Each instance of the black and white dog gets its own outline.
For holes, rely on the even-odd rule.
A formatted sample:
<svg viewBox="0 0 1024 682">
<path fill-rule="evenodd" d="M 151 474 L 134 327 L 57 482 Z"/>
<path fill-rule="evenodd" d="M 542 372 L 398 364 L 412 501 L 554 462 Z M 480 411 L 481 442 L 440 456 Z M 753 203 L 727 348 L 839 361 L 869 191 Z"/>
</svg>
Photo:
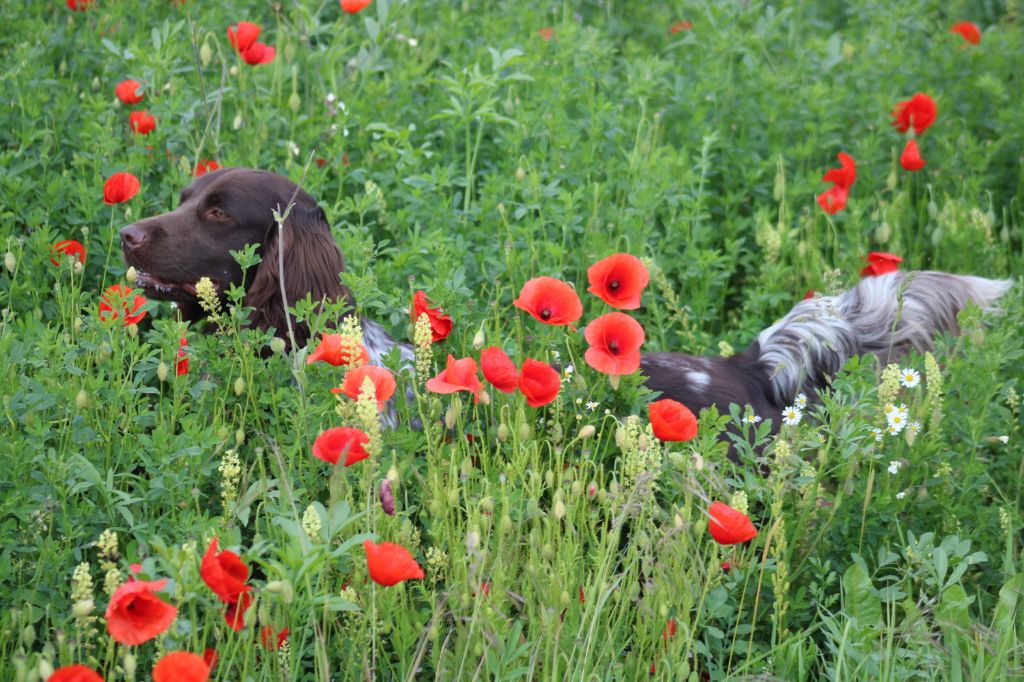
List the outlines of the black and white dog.
<svg viewBox="0 0 1024 682">
<path fill-rule="evenodd" d="M 836 296 L 823 296 L 801 301 L 781 320 L 760 333 L 756 341 L 747 349 L 731 357 L 695 356 L 676 353 L 654 352 L 642 354 L 641 367 L 647 377 L 646 385 L 666 397 L 677 400 L 696 412 L 714 404 L 721 413 L 728 413 L 728 404 L 749 405 L 760 418 L 771 418 L 777 430 L 783 408 L 792 404 L 799 393 L 822 389 L 852 356 L 875 354 L 883 364 L 898 361 L 912 350 L 920 352 L 931 349 L 934 335 L 941 333 L 958 334 L 957 315 L 970 300 L 987 312 L 996 311 L 996 303 L 1013 285 L 1013 280 L 997 280 L 935 272 L 898 272 L 862 279 L 856 287 Z"/>
</svg>

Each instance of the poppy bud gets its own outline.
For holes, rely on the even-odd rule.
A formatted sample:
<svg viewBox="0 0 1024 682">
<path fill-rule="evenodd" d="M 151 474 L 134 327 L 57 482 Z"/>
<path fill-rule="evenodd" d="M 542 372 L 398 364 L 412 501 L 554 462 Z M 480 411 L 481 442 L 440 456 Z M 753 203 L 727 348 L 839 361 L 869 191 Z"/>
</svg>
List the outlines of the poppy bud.
<svg viewBox="0 0 1024 682">
<path fill-rule="evenodd" d="M 550 488 L 554 485 L 554 472 L 550 470 L 545 472 L 545 482 L 546 486 Z"/>
<path fill-rule="evenodd" d="M 473 338 L 472 343 L 474 349 L 477 350 L 481 349 L 485 343 L 485 336 L 482 329 L 477 331 Z"/>
<path fill-rule="evenodd" d="M 521 166 L 516 169 L 515 173 L 515 177 L 516 181 L 521 182 L 526 178 L 526 172 Z"/>
<path fill-rule="evenodd" d="M 280 595 L 282 601 L 286 604 L 292 603 L 294 596 L 294 589 L 291 583 L 286 580 L 276 580 L 268 583 L 265 588 L 267 592 Z"/>
<path fill-rule="evenodd" d="M 390 483 L 387 479 L 383 479 L 380 483 L 379 492 L 379 497 L 382 509 L 388 516 L 395 516 L 395 504 L 394 497 Z"/>
<path fill-rule="evenodd" d="M 454 506 L 458 503 L 459 497 L 458 488 L 451 488 L 448 490 L 447 497 L 448 503 L 450 506 Z"/>
<path fill-rule="evenodd" d="M 501 532 L 504 534 L 510 533 L 514 529 L 514 524 L 510 516 L 506 514 L 501 518 L 500 527 Z"/>
<path fill-rule="evenodd" d="M 237 114 L 233 121 L 233 129 L 237 131 L 241 128 L 243 120 L 241 114 Z"/>
<path fill-rule="evenodd" d="M 12 273 L 14 272 L 17 264 L 17 261 L 15 256 L 12 252 L 8 251 L 5 255 L 4 260 L 4 264 L 8 271 Z"/>
<path fill-rule="evenodd" d="M 446 411 L 444 418 L 444 422 L 447 429 L 453 429 L 455 425 L 459 412 L 458 400 L 453 400 Z"/>
<path fill-rule="evenodd" d="M 89 599 L 84 599 L 76 602 L 75 603 L 72 608 L 72 614 L 75 618 L 79 619 L 87 617 L 95 611 L 95 604 L 93 600 Z"/>
<path fill-rule="evenodd" d="M 931 242 L 934 247 L 938 248 L 941 244 L 943 240 L 943 232 L 941 227 L 936 227 L 931 234 Z"/>
<path fill-rule="evenodd" d="M 138 328 L 137 324 L 129 324 L 126 328 L 128 335 L 133 338 L 137 336 L 138 332 Z"/>
<path fill-rule="evenodd" d="M 596 482 L 591 482 L 587 487 L 587 493 L 588 497 L 593 498 L 597 495 L 598 489 Z"/>
<path fill-rule="evenodd" d="M 592 425 L 588 424 L 583 427 L 580 431 L 577 437 L 580 440 L 588 440 L 596 434 L 596 428 Z"/>
<path fill-rule="evenodd" d="M 126 272 L 125 277 L 126 281 L 130 284 L 134 284 L 137 280 L 137 271 L 134 266 L 130 266 Z"/>
<path fill-rule="evenodd" d="M 49 680 L 51 675 L 53 675 L 54 671 L 52 664 L 46 659 L 40 659 L 37 665 L 37 673 L 41 680 Z"/>
<path fill-rule="evenodd" d="M 494 503 L 492 497 L 483 497 L 480 502 L 480 507 L 482 511 L 488 514 L 492 513 L 494 508 Z"/>
<path fill-rule="evenodd" d="M 430 502 L 428 506 L 428 510 L 432 516 L 440 516 L 441 512 L 441 505 L 440 501 L 435 499 Z"/>
<path fill-rule="evenodd" d="M 544 560 L 549 562 L 553 560 L 555 553 L 553 545 L 550 543 L 545 543 L 541 548 L 541 556 Z"/>
<path fill-rule="evenodd" d="M 285 46 L 284 53 L 285 58 L 287 63 L 291 64 L 294 60 L 296 52 L 295 44 L 290 43 Z"/>
<path fill-rule="evenodd" d="M 623 448 L 626 442 L 626 433 L 625 428 L 620 425 L 617 428 L 615 434 L 615 443 L 620 449 Z"/>
<path fill-rule="evenodd" d="M 562 520 L 565 516 L 567 511 L 564 503 L 561 499 L 557 499 L 554 505 L 553 510 L 553 514 L 558 521 Z"/>
<path fill-rule="evenodd" d="M 208 66 L 211 60 L 213 55 L 213 51 L 211 47 L 208 42 L 204 42 L 199 51 L 200 60 L 203 66 Z"/>
<path fill-rule="evenodd" d="M 166 381 L 168 377 L 169 369 L 165 362 L 161 361 L 158 366 L 156 371 L 158 379 L 162 382 Z"/>
<path fill-rule="evenodd" d="M 245 441 L 245 434 L 243 429 L 239 428 L 235 433 L 235 440 L 236 446 L 242 445 Z"/>
<path fill-rule="evenodd" d="M 888 242 L 891 236 L 891 228 L 887 221 L 882 221 L 876 229 L 875 237 L 877 242 L 881 244 L 884 244 Z"/>
<path fill-rule="evenodd" d="M 491 400 L 490 393 L 486 390 L 481 390 L 478 395 L 480 402 L 485 405 L 491 405 Z"/>
<path fill-rule="evenodd" d="M 560 423 L 556 422 L 551 425 L 549 430 L 549 434 L 550 440 L 554 443 L 560 443 L 563 437 L 563 431 Z"/>
<path fill-rule="evenodd" d="M 530 426 L 526 423 L 521 423 L 518 428 L 518 436 L 520 440 L 525 441 L 529 439 L 531 434 Z"/>
<path fill-rule="evenodd" d="M 236 65 L 232 65 L 229 70 L 229 74 L 233 77 L 236 77 L 238 74 L 238 69 Z M 238 120 L 237 117 L 236 120 Z"/>
<path fill-rule="evenodd" d="M 130 680 L 134 679 L 137 665 L 137 659 L 133 654 L 126 652 L 122 659 L 122 666 L 124 669 L 124 674 L 126 679 Z"/>
<path fill-rule="evenodd" d="M 886 180 L 886 186 L 889 191 L 895 191 L 898 185 L 898 178 L 895 165 L 892 165 L 888 176 Z"/>
<path fill-rule="evenodd" d="M 284 340 L 278 337 L 274 337 L 269 344 L 272 352 L 277 353 L 282 353 L 285 351 L 286 345 Z"/>
<path fill-rule="evenodd" d="M 680 514 L 674 514 L 673 522 L 674 526 L 678 529 L 682 529 L 684 526 L 684 521 Z"/>
<path fill-rule="evenodd" d="M 398 470 L 396 466 L 392 465 L 387 472 L 386 475 L 387 480 L 394 486 L 398 484 L 400 479 L 400 475 Z"/>
<path fill-rule="evenodd" d="M 297 114 L 301 107 L 301 99 L 297 92 L 293 91 L 290 95 L 288 105 L 293 114 Z"/>
<path fill-rule="evenodd" d="M 577 480 L 572 483 L 572 485 L 570 489 L 571 493 L 574 497 L 578 497 L 581 494 L 583 487 L 582 481 Z"/>
<path fill-rule="evenodd" d="M 75 402 L 78 409 L 86 409 L 90 407 L 92 403 L 89 393 L 85 389 L 81 389 L 76 396 Z"/>
<path fill-rule="evenodd" d="M 99 351 L 101 360 L 105 360 L 110 358 L 112 353 L 112 349 L 108 343 L 104 342 L 100 347 Z"/>
<path fill-rule="evenodd" d="M 560 595 L 560 604 L 562 608 L 566 608 L 570 604 L 571 598 L 569 591 L 563 590 Z"/>
<path fill-rule="evenodd" d="M 933 201 L 929 201 L 927 205 L 927 209 L 930 220 L 935 220 L 938 216 L 938 209 L 937 204 Z"/>
<path fill-rule="evenodd" d="M 266 603 L 261 603 L 257 612 L 258 620 L 261 626 L 271 625 L 272 621 L 272 618 L 269 607 Z"/>
<path fill-rule="evenodd" d="M 21 641 L 27 648 L 31 648 L 36 638 L 36 633 L 34 628 L 30 623 L 23 628 L 21 635 Z"/>
<path fill-rule="evenodd" d="M 229 434 L 229 429 L 225 426 L 221 426 L 217 432 L 217 437 L 222 440 L 227 438 Z"/>
<path fill-rule="evenodd" d="M 240 376 L 235 380 L 233 388 L 234 392 L 236 396 L 241 396 L 245 391 L 246 387 L 246 383 L 243 377 Z"/>
<path fill-rule="evenodd" d="M 498 426 L 497 432 L 497 437 L 499 441 L 504 442 L 508 439 L 509 435 L 509 427 L 503 423 Z"/>
</svg>

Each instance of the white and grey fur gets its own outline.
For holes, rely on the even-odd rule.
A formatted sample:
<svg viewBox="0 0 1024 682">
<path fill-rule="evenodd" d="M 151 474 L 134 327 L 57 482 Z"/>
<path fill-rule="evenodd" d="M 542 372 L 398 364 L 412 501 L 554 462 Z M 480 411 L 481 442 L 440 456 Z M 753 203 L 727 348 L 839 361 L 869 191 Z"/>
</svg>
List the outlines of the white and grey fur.
<svg viewBox="0 0 1024 682">
<path fill-rule="evenodd" d="M 415 363 L 414 349 L 410 344 L 394 340 L 386 330 L 378 323 L 365 317 L 360 317 L 360 323 L 363 335 L 363 344 L 370 357 L 370 365 L 385 366 L 383 360 L 396 346 L 399 350 L 399 367 L 389 368 L 401 372 L 414 372 Z M 397 424 L 397 414 L 394 397 L 388 401 L 385 409 L 382 413 L 382 423 L 387 428 L 395 428 Z M 411 385 L 406 392 L 406 401 L 411 404 L 415 398 Z M 418 417 L 413 417 L 413 428 L 422 428 Z"/>
<path fill-rule="evenodd" d="M 756 341 L 745 351 L 729 358 L 692 356 L 674 353 L 646 353 L 641 360 L 649 387 L 682 402 L 695 411 L 714 404 L 724 412 L 730 403 L 750 405 L 759 416 L 773 418 L 776 427 L 782 409 L 793 402 L 797 394 L 823 388 L 847 361 L 856 355 L 875 354 L 883 364 L 897 361 L 913 350 L 920 352 L 931 349 L 934 335 L 941 333 L 958 334 L 957 315 L 970 300 L 987 312 L 997 312 L 996 302 L 1013 286 L 1013 281 L 924 271 L 894 273 L 862 279 L 856 287 L 836 296 L 820 296 L 800 302 L 784 318 L 760 333 Z"/>
</svg>

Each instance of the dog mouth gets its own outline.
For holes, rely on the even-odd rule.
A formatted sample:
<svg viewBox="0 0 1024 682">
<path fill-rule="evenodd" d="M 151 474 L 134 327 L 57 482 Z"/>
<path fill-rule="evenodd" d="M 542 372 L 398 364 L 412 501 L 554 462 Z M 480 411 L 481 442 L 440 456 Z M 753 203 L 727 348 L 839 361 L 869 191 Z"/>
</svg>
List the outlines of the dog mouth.
<svg viewBox="0 0 1024 682">
<path fill-rule="evenodd" d="M 149 273 L 138 270 L 135 285 L 144 289 L 153 297 L 173 301 L 186 301 L 198 298 L 196 284 L 192 282 L 171 282 L 156 277 Z"/>
</svg>

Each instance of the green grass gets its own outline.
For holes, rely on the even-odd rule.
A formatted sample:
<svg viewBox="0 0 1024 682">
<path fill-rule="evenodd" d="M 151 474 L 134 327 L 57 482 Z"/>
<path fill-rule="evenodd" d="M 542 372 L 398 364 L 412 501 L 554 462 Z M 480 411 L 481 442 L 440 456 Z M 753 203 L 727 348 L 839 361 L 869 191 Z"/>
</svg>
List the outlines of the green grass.
<svg viewBox="0 0 1024 682">
<path fill-rule="evenodd" d="M 110 680 L 145 679 L 163 651 L 218 649 L 214 679 L 644 679 L 730 679 L 1002 680 L 1024 675 L 1021 381 L 1024 377 L 1024 302 L 1014 292 L 1002 317 L 983 322 L 968 310 L 960 337 L 938 340 L 938 371 L 897 396 L 925 426 L 916 439 L 872 437 L 882 408 L 876 363 L 854 360 L 800 425 L 771 438 L 763 422 L 734 465 L 717 435 L 736 416 L 704 413 L 694 442 L 657 445 L 642 436 L 650 397 L 631 376 L 617 390 L 582 361 L 583 334 L 539 325 L 510 304 L 527 278 L 551 274 L 585 289 L 588 265 L 620 250 L 648 259 L 653 277 L 636 316 L 647 332 L 646 349 L 719 354 L 722 342 L 739 350 L 810 290 L 837 291 L 853 285 L 869 249 L 899 253 L 905 267 L 1019 278 L 1024 257 L 1020 64 L 1024 62 L 1024 7 L 1018 2 L 575 2 L 376 2 L 358 15 L 343 15 L 336 2 L 98 2 L 86 13 L 69 12 L 62 1 L 4 2 L 0 38 L 0 249 L 8 254 L 0 279 L 0 397 L 0 678 L 33 681 L 50 668 L 87 662 Z M 138 332 L 98 322 L 96 310 L 103 287 L 126 280 L 116 230 L 134 219 L 171 209 L 199 159 L 272 170 L 298 180 L 312 157 L 303 186 L 322 203 L 344 252 L 359 310 L 408 339 L 411 292 L 423 289 L 455 319 L 454 333 L 433 350 L 433 375 L 448 355 L 470 356 L 477 333 L 521 362 L 527 356 L 575 365 L 556 402 L 540 410 L 494 390 L 489 404 L 428 393 L 419 381 L 398 429 L 383 433 L 381 454 L 335 473 L 309 453 L 318 432 L 354 419 L 327 390 L 341 382 L 341 370 L 278 354 L 264 360 L 253 353 L 267 337 L 244 327 L 244 310 L 229 311 L 219 334 L 184 328 L 168 304 L 154 302 Z M 171 578 L 166 595 L 180 615 L 156 641 L 127 650 L 105 634 L 106 574 L 123 581 L 133 561 L 147 579 Z M 199 560 L 214 535 L 251 565 L 257 602 L 240 634 L 226 628 L 221 604 L 199 577 Z M 890 126 L 892 107 L 917 91 L 935 97 L 939 119 L 919 140 L 927 168 L 911 175 L 897 163 L 905 138 Z M 409 547 L 427 578 L 384 589 L 370 581 L 360 542 L 371 535 Z M 743 548 L 720 548 L 705 530 L 708 501 L 740 502 L 744 494 L 759 536 Z M 858 174 L 846 211 L 826 216 L 814 200 L 841 150 L 857 158 Z M 268 66 L 248 67 L 228 44 L 225 28 L 241 20 L 257 22 L 278 56 Z M 129 76 L 143 82 L 157 129 L 145 138 L 132 135 L 113 86 Z M 139 176 L 143 190 L 126 205 L 103 205 L 103 179 L 120 170 Z M 85 243 L 89 258 L 81 271 L 49 264 L 50 244 L 69 237 Z M 290 629 L 288 650 L 271 655 L 258 644 L 262 625 Z M 384 516 L 374 493 L 383 477 L 394 478 L 398 514 Z M 982 44 L 967 47 L 948 27 L 965 18 L 982 27 Z M 189 339 L 191 372 L 176 378 L 173 368 L 181 335 Z M 241 464 L 232 500 L 220 467 L 232 450 Z M 95 543 L 107 529 L 117 532 L 117 553 L 101 557 Z M 74 592 L 71 575 L 85 561 L 93 585 Z M 585 293 L 583 323 L 607 309 Z M 81 601 L 90 588 L 96 611 L 87 616 Z M 694 22 L 691 30 L 668 33 L 680 18 Z M 924 357 L 906 361 L 925 375 Z"/>
</svg>

